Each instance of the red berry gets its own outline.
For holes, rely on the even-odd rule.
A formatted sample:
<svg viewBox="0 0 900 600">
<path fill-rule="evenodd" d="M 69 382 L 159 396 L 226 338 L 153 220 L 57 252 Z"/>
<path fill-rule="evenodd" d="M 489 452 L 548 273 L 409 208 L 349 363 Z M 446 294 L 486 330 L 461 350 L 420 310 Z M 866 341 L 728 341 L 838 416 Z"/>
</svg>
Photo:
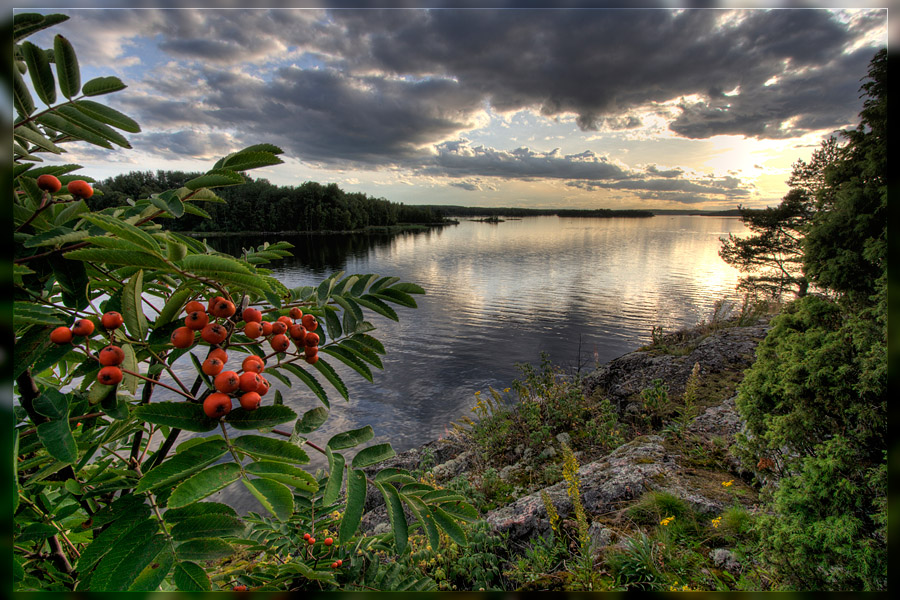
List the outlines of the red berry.
<svg viewBox="0 0 900 600">
<path fill-rule="evenodd" d="M 75 324 L 72 329 L 72 334 L 79 336 L 88 336 L 94 332 L 95 326 L 92 320 L 86 319 L 79 319 Z"/>
<path fill-rule="evenodd" d="M 224 341 L 227 336 L 227 329 L 223 326 L 217 323 L 210 323 L 201 330 L 201 338 L 210 343 L 211 344 L 218 344 Z"/>
<path fill-rule="evenodd" d="M 314 346 L 318 346 L 320 340 L 319 335 L 313 332 L 308 332 L 304 339 L 304 343 L 306 347 Z"/>
<path fill-rule="evenodd" d="M 273 332 L 273 323 L 268 321 L 261 321 L 262 329 L 262 334 L 265 336 L 270 336 Z"/>
<path fill-rule="evenodd" d="M 226 393 L 212 393 L 204 400 L 203 407 L 205 414 L 211 418 L 218 418 L 230 412 L 232 405 L 232 400 Z"/>
<path fill-rule="evenodd" d="M 94 191 L 90 185 L 85 180 L 72 180 L 67 185 L 67 191 L 75 196 L 87 199 L 93 195 Z"/>
<path fill-rule="evenodd" d="M 193 345 L 195 338 L 195 332 L 186 326 L 175 329 L 171 335 L 171 343 L 177 348 L 188 348 Z"/>
<path fill-rule="evenodd" d="M 99 361 L 101 365 L 108 366 L 116 366 L 120 364 L 124 361 L 124 351 L 119 347 L 111 345 L 102 349 L 99 354 Z"/>
<path fill-rule="evenodd" d="M 236 310 L 234 303 L 227 299 L 222 297 L 217 297 L 210 305 L 209 312 L 216 317 L 227 318 L 235 314 Z"/>
<path fill-rule="evenodd" d="M 37 179 L 37 184 L 40 189 L 52 193 L 59 192 L 62 186 L 60 180 L 55 176 L 48 174 L 42 174 Z"/>
<path fill-rule="evenodd" d="M 105 329 L 110 330 L 118 329 L 124 322 L 124 320 L 121 314 L 115 311 L 110 311 L 101 316 L 101 323 Z"/>
<path fill-rule="evenodd" d="M 292 309 L 291 307 L 289 314 L 292 319 L 296 320 L 301 319 L 303 315 L 303 310 L 298 307 L 293 307 Z"/>
<path fill-rule="evenodd" d="M 333 538 L 329 537 L 327 537 L 326 539 L 325 537 L 324 544 L 327 546 L 331 546 L 333 543 Z"/>
<path fill-rule="evenodd" d="M 251 371 L 247 371 L 240 375 L 239 382 L 239 389 L 244 392 L 255 392 L 258 388 L 260 384 L 260 378 L 258 373 Z"/>
<path fill-rule="evenodd" d="M 260 394 L 254 391 L 251 391 L 244 394 L 240 397 L 240 404 L 242 408 L 248 411 L 256 410 L 260 406 L 261 400 Z"/>
<path fill-rule="evenodd" d="M 188 314 L 185 320 L 185 325 L 192 330 L 197 331 L 202 330 L 209 322 L 209 315 L 204 311 L 193 311 Z"/>
<path fill-rule="evenodd" d="M 242 369 L 246 372 L 262 373 L 265 365 L 263 359 L 256 355 L 248 355 L 242 362 Z"/>
<path fill-rule="evenodd" d="M 101 368 L 97 376 L 97 381 L 106 385 L 115 385 L 122 381 L 123 377 L 123 374 L 120 368 L 116 366 L 106 366 L 106 367 Z"/>
<path fill-rule="evenodd" d="M 280 335 L 286 333 L 287 329 L 287 325 L 281 321 L 276 321 L 271 324 L 271 332 L 275 335 Z"/>
<path fill-rule="evenodd" d="M 299 324 L 294 324 L 289 327 L 288 332 L 291 338 L 302 343 L 302 341 L 305 337 L 307 332 L 305 328 Z"/>
<path fill-rule="evenodd" d="M 195 300 L 187 303 L 184 310 L 187 315 L 193 312 L 199 311 L 206 312 L 206 307 L 200 302 Z"/>
<path fill-rule="evenodd" d="M 215 388 L 220 392 L 226 393 L 231 393 L 235 391 L 239 388 L 240 378 L 236 372 L 228 370 L 230 371 L 224 371 L 215 377 L 214 382 Z"/>
<path fill-rule="evenodd" d="M 51 331 L 50 335 L 50 339 L 53 343 L 60 344 L 64 344 L 72 341 L 73 337 L 72 330 L 64 326 L 60 326 Z"/>
<path fill-rule="evenodd" d="M 246 324 L 244 328 L 244 333 L 247 337 L 251 339 L 255 339 L 259 337 L 263 332 L 263 328 L 260 322 L 251 321 Z"/>
<path fill-rule="evenodd" d="M 262 313 L 257 309 L 250 307 L 248 307 L 243 310 L 242 315 L 243 320 L 247 323 L 256 322 L 258 323 L 262 321 Z"/>
<path fill-rule="evenodd" d="M 227 363 L 228 359 L 228 356 L 224 349 L 218 348 L 213 348 L 208 354 L 208 358 L 217 358 L 222 361 L 223 364 Z"/>
<path fill-rule="evenodd" d="M 317 320 L 313 315 L 309 314 L 305 314 L 302 318 L 302 323 L 305 328 L 309 331 L 313 331 L 317 328 L 318 324 Z"/>
<path fill-rule="evenodd" d="M 311 536 L 311 534 L 309 533 L 305 533 L 303 537 L 305 539 L 303 540 L 308 540 Z"/>
<path fill-rule="evenodd" d="M 224 364 L 218 357 L 208 357 L 201 366 L 202 370 L 206 375 L 214 377 L 222 372 Z"/>
</svg>

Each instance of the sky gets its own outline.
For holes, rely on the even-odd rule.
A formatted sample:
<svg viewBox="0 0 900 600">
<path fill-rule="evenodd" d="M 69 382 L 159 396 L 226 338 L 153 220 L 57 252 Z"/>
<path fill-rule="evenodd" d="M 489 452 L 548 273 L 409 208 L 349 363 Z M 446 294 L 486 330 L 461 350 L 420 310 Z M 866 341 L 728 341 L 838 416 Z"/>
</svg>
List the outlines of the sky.
<svg viewBox="0 0 900 600">
<path fill-rule="evenodd" d="M 85 80 L 114 74 L 129 86 L 125 91 L 97 98 L 140 122 L 143 132 L 128 135 L 133 150 L 113 152 L 82 144 L 69 146 L 63 162 L 83 165 L 81 173 L 99 179 L 134 170 L 175 169 L 205 172 L 222 155 L 259 142 L 282 147 L 285 164 L 251 172 L 278 185 L 299 185 L 310 179 L 402 203 L 553 208 L 720 209 L 775 206 L 786 192 L 792 163 L 806 159 L 833 131 L 857 124 L 862 102 L 859 89 L 873 55 L 888 44 L 887 9 L 554 9 L 200 9 L 41 9 L 69 15 L 69 21 L 28 39 L 42 47 L 51 47 L 53 34 L 60 33 L 73 42 Z"/>
</svg>

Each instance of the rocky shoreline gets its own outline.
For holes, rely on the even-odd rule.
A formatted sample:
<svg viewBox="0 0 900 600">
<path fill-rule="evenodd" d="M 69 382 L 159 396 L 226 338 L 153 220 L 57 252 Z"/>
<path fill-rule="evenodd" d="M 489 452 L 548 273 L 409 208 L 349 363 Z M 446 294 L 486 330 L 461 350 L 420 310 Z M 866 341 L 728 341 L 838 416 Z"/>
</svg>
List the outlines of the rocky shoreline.
<svg viewBox="0 0 900 600">
<path fill-rule="evenodd" d="M 699 515 L 717 515 L 737 498 L 756 499 L 756 491 L 740 481 L 741 468 L 737 460 L 726 452 L 743 426 L 735 405 L 734 388 L 753 361 L 756 345 L 764 338 L 769 327 L 767 316 L 748 326 L 726 324 L 715 329 L 706 324 L 661 339 L 654 346 L 628 353 L 603 365 L 581 380 L 585 395 L 592 400 L 608 399 L 623 418 L 641 409 L 640 394 L 657 378 L 665 382 L 671 394 L 680 396 L 695 364 L 699 364 L 701 386 L 695 415 L 685 430 L 695 444 L 721 454 L 722 459 L 716 468 L 705 468 L 685 459 L 677 447 L 655 432 L 637 436 L 605 455 L 580 466 L 578 473 L 584 507 L 591 520 L 590 533 L 596 550 L 617 542 L 615 522 L 624 508 L 650 490 L 670 493 L 687 503 Z M 566 492 L 567 483 L 563 480 L 553 485 L 532 491 L 482 516 L 495 531 L 506 533 L 511 542 L 521 543 L 551 530 L 542 494 L 549 496 L 563 521 L 571 516 L 572 504 Z M 440 486 L 458 477 L 468 477 L 474 461 L 465 432 L 433 441 L 400 454 L 371 470 L 393 467 L 415 471 L 430 463 L 430 474 Z M 370 488 L 361 525 L 367 533 L 381 533 L 388 528 L 388 520 L 380 493 Z M 720 484 L 724 479 L 735 479 L 734 487 L 727 489 Z M 502 472 L 517 469 L 515 465 L 496 466 Z M 560 443 L 567 440 L 564 433 L 556 436 Z"/>
</svg>

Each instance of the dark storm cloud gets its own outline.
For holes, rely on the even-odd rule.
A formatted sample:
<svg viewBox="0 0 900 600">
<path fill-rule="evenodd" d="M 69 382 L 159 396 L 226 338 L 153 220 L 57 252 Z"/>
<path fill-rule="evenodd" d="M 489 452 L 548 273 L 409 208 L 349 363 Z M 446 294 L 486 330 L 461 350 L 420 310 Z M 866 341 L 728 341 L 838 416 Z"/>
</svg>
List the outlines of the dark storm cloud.
<svg viewBox="0 0 900 600">
<path fill-rule="evenodd" d="M 203 132 L 192 130 L 179 130 L 172 132 L 148 132 L 134 138 L 133 144 L 136 149 L 149 153 L 167 157 L 178 156 L 183 156 L 195 158 L 215 158 L 237 149 L 233 140 L 224 134 L 213 132 Z"/>
</svg>

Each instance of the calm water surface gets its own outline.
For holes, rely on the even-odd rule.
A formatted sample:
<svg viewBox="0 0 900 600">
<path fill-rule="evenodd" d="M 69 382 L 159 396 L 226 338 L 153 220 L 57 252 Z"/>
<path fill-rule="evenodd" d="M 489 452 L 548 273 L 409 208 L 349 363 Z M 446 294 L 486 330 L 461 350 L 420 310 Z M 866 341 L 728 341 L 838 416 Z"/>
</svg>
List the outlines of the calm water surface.
<svg viewBox="0 0 900 600">
<path fill-rule="evenodd" d="M 351 392 L 348 404 L 324 382 L 333 403 L 328 423 L 310 439 L 324 443 L 334 433 L 371 423 L 376 433 L 374 442 L 390 442 L 398 452 L 442 436 L 451 422 L 470 414 L 474 391 L 508 387 L 520 373 L 516 363 L 538 364 L 543 351 L 561 367 L 590 369 L 648 342 L 653 324 L 671 331 L 708 317 L 716 300 L 733 296 L 738 273 L 718 258 L 719 239 L 733 233 L 740 235 L 747 231 L 738 218 L 658 216 L 646 219 L 610 219 L 535 217 L 495 224 L 466 221 L 441 229 L 396 235 L 314 235 L 285 238 L 296 245 L 294 257 L 272 267 L 274 275 L 289 287 L 315 285 L 334 271 L 388 275 L 421 285 L 428 294 L 416 297 L 419 309 L 398 308 L 399 324 L 374 314 L 375 334 L 387 347 L 383 371 L 374 370 L 374 385 L 332 360 Z M 284 396 L 286 404 L 301 414 L 319 402 L 300 382 L 292 390 L 273 380 Z M 236 237 L 209 241 L 224 251 L 236 253 L 263 240 Z"/>
</svg>

